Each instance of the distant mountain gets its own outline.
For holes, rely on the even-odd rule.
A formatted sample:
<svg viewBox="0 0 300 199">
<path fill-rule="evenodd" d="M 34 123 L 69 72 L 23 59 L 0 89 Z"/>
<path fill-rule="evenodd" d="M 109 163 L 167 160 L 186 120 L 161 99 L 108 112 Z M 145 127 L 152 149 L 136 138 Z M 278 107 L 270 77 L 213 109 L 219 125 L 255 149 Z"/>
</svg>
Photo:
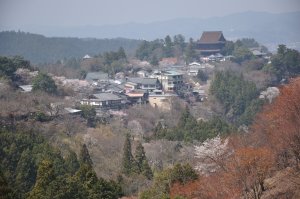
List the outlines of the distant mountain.
<svg viewBox="0 0 300 199">
<path fill-rule="evenodd" d="M 84 39 L 74 38 L 63 38 L 53 37 L 51 38 L 36 34 L 27 33 L 23 32 L 6 31 L 4 32 L 0 32 L 0 55 L 5 56 L 11 56 L 20 55 L 34 63 L 41 63 L 50 62 L 52 63 L 65 58 L 81 58 L 87 54 L 92 55 L 97 55 L 104 52 L 111 51 L 117 51 L 121 47 L 123 47 L 127 53 L 134 53 L 141 41 L 137 40 L 120 38 L 112 39 L 96 39 L 88 38 Z"/>
<path fill-rule="evenodd" d="M 200 37 L 202 31 L 209 30 L 222 30 L 226 38 L 231 39 L 246 37 L 254 38 L 262 43 L 279 43 L 300 42 L 300 27 L 299 22 L 300 16 L 300 12 L 274 14 L 263 12 L 255 12 L 249 11 L 225 16 L 223 17 L 216 17 L 204 19 L 190 18 L 170 20 L 145 24 L 137 23 L 133 23 L 118 25 L 90 26 L 67 27 L 33 26 L 29 27 L 27 26 L 21 27 L 23 31 L 34 32 L 49 36 L 80 37 L 111 38 L 121 37 L 126 38 L 152 40 L 158 38 L 163 38 L 168 35 L 182 34 L 188 38 L 192 37 L 196 39 Z"/>
<path fill-rule="evenodd" d="M 265 45 L 271 50 L 275 50 L 278 44 L 282 43 L 287 45 L 292 48 L 300 50 L 300 27 L 299 22 L 300 16 L 300 12 L 274 14 L 263 12 L 244 12 L 221 17 L 217 17 L 202 19 L 188 18 L 149 23 L 147 24 L 133 23 L 118 25 L 92 26 L 65 27 L 45 26 L 23 26 L 22 30 L 47 35 L 55 38 L 48 38 L 41 35 L 18 32 L 0 32 L 0 55 L 21 55 L 35 63 L 40 62 L 52 62 L 60 59 L 74 57 L 81 57 L 87 54 L 93 55 L 101 53 L 105 51 L 117 50 L 122 45 L 126 51 L 133 53 L 142 40 L 139 39 L 150 40 L 158 38 L 163 38 L 167 35 L 172 35 L 180 34 L 184 35 L 187 39 L 191 37 L 195 39 L 199 39 L 203 31 L 215 30 L 219 30 L 223 31 L 225 38 L 229 40 L 234 40 L 240 38 L 253 38 Z M 78 39 L 80 38 L 118 38 L 116 39 Z M 6 29 L 0 25 L 0 30 Z M 69 38 L 71 37 L 80 37 L 78 38 Z M 121 39 L 123 38 L 131 38 L 129 39 Z"/>
</svg>

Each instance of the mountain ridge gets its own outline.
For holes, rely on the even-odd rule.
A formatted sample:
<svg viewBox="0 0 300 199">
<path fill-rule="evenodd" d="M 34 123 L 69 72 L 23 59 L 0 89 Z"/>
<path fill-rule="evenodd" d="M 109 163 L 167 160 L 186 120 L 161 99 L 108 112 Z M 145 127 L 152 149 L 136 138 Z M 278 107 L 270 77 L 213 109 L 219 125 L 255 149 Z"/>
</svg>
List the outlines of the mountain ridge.
<svg viewBox="0 0 300 199">
<path fill-rule="evenodd" d="M 113 38 L 120 37 L 132 39 L 140 39 L 151 40 L 159 38 L 163 38 L 167 35 L 183 34 L 187 38 L 191 37 L 196 39 L 200 37 L 202 32 L 206 30 L 222 30 L 224 33 L 226 38 L 231 39 L 246 37 L 254 38 L 262 43 L 267 43 L 300 42 L 300 28 L 298 24 L 298 20 L 300 17 L 300 11 L 296 12 L 282 13 L 275 13 L 247 11 L 247 12 L 236 13 L 220 17 L 200 18 L 182 18 L 159 21 L 148 23 L 138 23 L 134 22 L 114 25 L 104 25 L 64 26 L 27 26 L 21 27 L 22 31 L 37 33 L 52 37 L 77 37 L 84 38 L 88 37 L 97 38 Z"/>
</svg>

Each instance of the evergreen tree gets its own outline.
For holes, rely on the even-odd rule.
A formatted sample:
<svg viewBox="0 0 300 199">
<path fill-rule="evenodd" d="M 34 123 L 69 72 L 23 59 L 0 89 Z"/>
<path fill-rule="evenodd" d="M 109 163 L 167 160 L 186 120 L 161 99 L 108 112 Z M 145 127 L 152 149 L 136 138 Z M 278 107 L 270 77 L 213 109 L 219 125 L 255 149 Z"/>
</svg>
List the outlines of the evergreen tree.
<svg viewBox="0 0 300 199">
<path fill-rule="evenodd" d="M 141 143 L 142 142 L 138 142 L 135 152 L 135 159 L 139 172 L 142 172 L 143 168 L 143 163 L 146 159 L 146 154 L 145 156 L 144 148 Z"/>
<path fill-rule="evenodd" d="M 125 51 L 123 47 L 120 47 L 117 53 L 118 55 L 118 59 L 122 59 L 126 60 L 127 58 Z"/>
<path fill-rule="evenodd" d="M 196 56 L 195 45 L 193 40 L 194 39 L 190 38 L 189 43 L 186 48 L 185 51 L 185 59 L 186 63 L 189 63 L 193 61 L 194 58 L 195 60 Z"/>
<path fill-rule="evenodd" d="M 16 172 L 16 183 L 18 191 L 18 194 L 20 194 L 22 198 L 26 192 L 30 191 L 32 187 L 35 183 L 36 173 L 36 169 L 35 162 L 32 157 L 31 151 L 28 149 L 27 149 L 22 152 L 22 153 L 17 165 Z"/>
<path fill-rule="evenodd" d="M 87 125 L 90 127 L 95 127 L 96 123 L 95 119 L 96 117 L 96 111 L 94 107 L 89 105 L 81 105 L 80 108 L 81 112 L 81 116 L 87 120 Z"/>
<path fill-rule="evenodd" d="M 33 82 L 33 87 L 32 87 L 34 91 L 39 90 L 44 91 L 48 93 L 55 94 L 57 91 L 57 87 L 54 81 L 51 77 L 46 74 L 40 72 L 34 79 Z"/>
<path fill-rule="evenodd" d="M 171 37 L 168 35 L 167 35 L 165 39 L 164 46 L 164 53 L 165 57 L 171 57 L 173 56 L 172 47 L 173 45 Z"/>
<path fill-rule="evenodd" d="M 51 182 L 53 182 L 55 179 L 54 170 L 52 162 L 49 160 L 43 160 L 39 165 L 38 171 L 37 174 L 36 182 L 31 192 L 30 193 L 28 198 L 30 199 L 34 199 L 49 198 L 52 196 L 50 195 L 45 194 L 48 192 L 47 190 Z"/>
<path fill-rule="evenodd" d="M 179 34 L 177 35 L 175 35 L 173 41 L 174 41 L 174 45 L 175 45 L 179 46 L 181 51 L 184 49 L 185 45 L 185 39 L 183 35 Z"/>
<path fill-rule="evenodd" d="M 133 156 L 131 150 L 131 143 L 130 136 L 131 135 L 127 134 L 125 140 L 123 151 L 123 155 L 122 166 L 123 173 L 127 174 L 128 175 L 132 172 L 134 164 L 134 161 Z"/>
<path fill-rule="evenodd" d="M 66 179 L 66 183 L 67 185 L 65 191 L 66 199 L 71 198 L 82 199 L 86 199 L 88 197 L 88 193 L 86 189 L 84 187 L 81 180 L 75 175 L 73 176 L 68 176 Z"/>
<path fill-rule="evenodd" d="M 91 158 L 89 154 L 89 152 L 87 148 L 86 144 L 83 144 L 81 150 L 80 149 L 80 154 L 79 158 L 80 164 L 85 164 L 91 167 L 92 167 L 93 163 Z"/>
<path fill-rule="evenodd" d="M 149 179 L 150 179 L 154 176 L 153 175 L 152 171 L 148 163 L 148 161 L 145 154 L 144 148 L 141 143 L 142 142 L 138 142 L 138 144 L 136 148 L 135 155 L 135 160 L 139 173 L 143 174 L 144 175 Z"/>
<path fill-rule="evenodd" d="M 65 161 L 68 172 L 72 174 L 75 174 L 78 169 L 79 169 L 80 165 L 78 160 L 77 157 L 76 153 L 74 151 L 70 151 L 68 156 L 67 157 Z"/>
<path fill-rule="evenodd" d="M 93 187 L 98 181 L 97 175 L 93 169 L 93 168 L 86 164 L 82 164 L 79 169 L 76 173 L 75 175 L 76 177 L 76 181 L 82 183 L 84 188 L 88 194 L 91 194 L 92 192 Z"/>
<path fill-rule="evenodd" d="M 185 109 L 183 112 L 182 112 L 179 123 L 178 122 L 178 127 L 181 128 L 186 128 L 186 126 L 190 123 L 194 123 L 195 121 L 194 117 L 192 116 L 188 107 L 187 105 Z"/>
<path fill-rule="evenodd" d="M 143 161 L 142 166 L 142 174 L 149 179 L 149 180 L 153 178 L 153 173 L 150 167 L 147 159 Z"/>
<path fill-rule="evenodd" d="M 4 57 L 0 56 L 0 76 L 5 76 L 12 77 L 14 76 L 14 72 L 19 68 L 26 68 L 30 69 L 31 68 L 30 63 L 29 61 L 25 60 L 21 57 L 20 56 L 16 56 L 12 58 Z"/>
<path fill-rule="evenodd" d="M 221 54 L 225 56 L 232 55 L 234 50 L 235 45 L 234 42 L 230 41 L 226 41 L 225 44 L 225 45 L 221 50 Z"/>
<path fill-rule="evenodd" d="M 13 196 L 13 192 L 11 188 L 9 186 L 6 179 L 5 178 L 3 174 L 1 168 L 0 171 L 0 198 L 3 199 L 11 199 L 15 198 Z"/>
<path fill-rule="evenodd" d="M 154 66 L 158 66 L 159 65 L 159 61 L 157 57 L 158 56 L 153 55 L 150 61 L 150 64 Z"/>
<path fill-rule="evenodd" d="M 203 70 L 199 69 L 198 72 L 197 77 L 200 81 L 205 82 L 207 81 L 209 77 L 208 76 Z"/>
</svg>

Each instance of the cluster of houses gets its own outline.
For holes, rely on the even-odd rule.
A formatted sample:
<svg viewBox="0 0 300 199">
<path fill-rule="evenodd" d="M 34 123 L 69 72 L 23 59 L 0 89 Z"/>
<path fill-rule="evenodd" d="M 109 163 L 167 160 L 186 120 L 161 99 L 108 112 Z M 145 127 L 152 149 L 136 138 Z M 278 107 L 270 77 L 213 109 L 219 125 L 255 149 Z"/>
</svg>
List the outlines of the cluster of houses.
<svg viewBox="0 0 300 199">
<path fill-rule="evenodd" d="M 89 72 L 84 80 L 94 89 L 87 89 L 88 91 L 80 100 L 80 104 L 94 106 L 98 110 L 104 111 L 113 109 L 114 110 L 121 109 L 129 105 L 138 104 L 149 104 L 153 107 L 156 107 L 162 110 L 170 110 L 172 105 L 172 100 L 178 97 L 179 91 L 185 91 L 189 90 L 191 95 L 201 95 L 199 99 L 204 99 L 205 95 L 205 90 L 197 88 L 197 85 L 191 85 L 185 81 L 188 77 L 196 76 L 199 70 L 210 70 L 214 68 L 214 65 L 207 63 L 200 63 L 194 62 L 186 66 L 174 66 L 150 72 L 143 70 L 137 71 L 133 77 L 127 77 L 123 74 L 116 74 L 112 80 L 107 73 L 99 72 Z"/>
<path fill-rule="evenodd" d="M 103 110 L 114 109 L 120 109 L 128 105 L 137 104 L 144 104 L 149 103 L 151 106 L 169 110 L 172 99 L 177 96 L 175 92 L 183 86 L 183 73 L 172 70 L 162 70 L 160 71 L 155 71 L 151 74 L 146 74 L 141 71 L 143 77 L 127 77 L 120 79 L 110 79 L 107 73 L 99 72 L 92 72 L 87 74 L 86 79 L 93 88 L 92 93 L 87 93 L 85 97 L 80 100 L 80 104 L 90 105 L 96 107 L 94 108 Z"/>
<path fill-rule="evenodd" d="M 171 101 L 176 97 L 179 90 L 184 90 L 189 87 L 183 78 L 184 74 L 190 76 L 197 76 L 199 70 L 213 69 L 215 67 L 209 62 L 216 61 L 220 61 L 228 59 L 230 57 L 224 57 L 219 53 L 224 46 L 226 41 L 221 31 L 212 31 L 208 32 L 204 32 L 197 44 L 198 53 L 204 54 L 202 63 L 193 62 L 187 66 L 175 66 L 176 58 L 167 58 L 160 63 L 161 66 L 167 66 L 169 62 L 173 63 L 170 68 L 152 71 L 152 73 L 142 70 L 137 72 L 135 77 L 119 77 L 116 75 L 114 80 L 109 78 L 108 74 L 97 72 L 88 73 L 85 80 L 93 87 L 92 93 L 89 93 L 80 100 L 80 104 L 84 104 L 94 106 L 98 109 L 104 110 L 113 109 L 120 109 L 131 104 L 144 104 L 148 103 L 152 106 L 165 110 L 171 110 Z M 198 89 L 191 89 L 191 91 L 198 94 L 205 95 L 204 90 Z"/>
<path fill-rule="evenodd" d="M 170 110 L 173 99 L 177 97 L 178 91 L 183 90 L 190 90 L 192 94 L 198 95 L 202 101 L 206 97 L 204 89 L 196 85 L 190 85 L 184 81 L 184 76 L 194 77 L 198 75 L 199 70 L 208 71 L 214 69 L 213 62 L 230 60 L 233 56 L 224 56 L 220 54 L 222 49 L 225 45 L 226 39 L 221 31 L 205 31 L 196 44 L 197 53 L 201 54 L 200 61 L 202 63 L 193 62 L 188 65 L 176 65 L 178 58 L 166 58 L 160 62 L 161 69 L 150 72 L 143 70 L 138 71 L 134 77 L 127 77 L 123 74 L 116 74 L 112 80 L 107 73 L 99 72 L 91 72 L 87 73 L 85 80 L 71 79 L 67 79 L 64 77 L 53 77 L 56 83 L 59 83 L 66 87 L 71 87 L 77 94 L 77 101 L 81 104 L 94 106 L 98 112 L 104 112 L 108 110 L 119 110 L 129 105 L 136 104 L 149 104 L 154 107 L 164 110 Z M 259 57 L 266 56 L 259 49 L 251 49 L 254 55 Z M 25 92 L 30 92 L 33 86 L 29 85 L 24 85 L 19 87 Z M 82 59 L 91 59 L 91 56 L 87 55 Z M 70 112 L 75 110 L 66 110 Z"/>
</svg>

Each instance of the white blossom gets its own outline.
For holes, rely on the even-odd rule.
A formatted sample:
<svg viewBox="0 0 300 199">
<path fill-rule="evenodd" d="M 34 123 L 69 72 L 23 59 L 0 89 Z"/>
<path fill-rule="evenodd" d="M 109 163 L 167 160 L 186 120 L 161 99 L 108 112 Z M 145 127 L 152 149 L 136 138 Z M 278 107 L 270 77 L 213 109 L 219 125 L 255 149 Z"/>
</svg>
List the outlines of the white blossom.
<svg viewBox="0 0 300 199">
<path fill-rule="evenodd" d="M 208 174 L 214 172 L 219 168 L 222 167 L 222 160 L 227 157 L 229 153 L 228 148 L 228 139 L 223 140 L 218 136 L 212 139 L 209 139 L 204 142 L 199 146 L 195 146 L 195 156 L 199 161 L 196 167 L 195 168 L 196 170 L 203 174 Z"/>
</svg>

